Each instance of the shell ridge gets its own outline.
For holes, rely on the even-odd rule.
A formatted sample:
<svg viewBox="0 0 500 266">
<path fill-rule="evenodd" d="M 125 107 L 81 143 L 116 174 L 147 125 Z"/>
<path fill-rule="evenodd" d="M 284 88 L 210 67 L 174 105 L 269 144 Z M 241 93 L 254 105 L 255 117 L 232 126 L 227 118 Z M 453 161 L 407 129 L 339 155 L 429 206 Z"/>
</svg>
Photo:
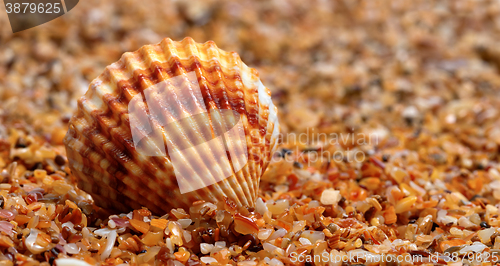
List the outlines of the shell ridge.
<svg viewBox="0 0 500 266">
<path fill-rule="evenodd" d="M 208 86 L 207 89 L 209 94 L 212 96 L 210 101 L 205 100 L 207 105 L 207 106 L 211 106 L 211 110 L 213 110 L 213 108 L 218 109 L 222 109 L 220 97 L 215 93 L 213 93 L 214 89 L 213 86 Z M 237 180 L 233 180 L 232 178 L 227 179 L 233 185 L 241 192 L 243 192 L 246 197 L 248 197 L 248 195 L 244 189 L 243 191 L 242 185 L 237 183 L 238 177 L 236 176 L 233 177 Z M 211 117 L 212 129 L 215 133 L 216 129 L 212 126 L 214 126 L 214 122 L 215 120 L 213 116 L 213 115 L 212 111 L 210 117 Z M 245 202 L 247 202 L 246 198 L 242 196 L 241 200 Z"/>
<path fill-rule="evenodd" d="M 175 86 L 171 86 L 172 90 L 170 94 L 168 90 L 166 92 L 171 98 L 176 98 L 172 104 L 165 104 L 161 97 L 158 101 L 147 101 L 150 103 L 156 103 L 159 105 L 158 109 L 167 110 L 163 107 L 169 106 L 173 106 L 177 107 L 179 114 L 186 113 L 185 108 L 185 103 L 190 101 L 186 99 L 182 99 L 183 94 L 179 95 L 179 91 L 182 91 L 182 88 Z M 176 133 L 176 135 L 182 137 L 184 143 L 189 143 L 190 147 L 193 145 L 190 137 L 186 134 L 182 134 L 182 131 Z M 174 127 L 166 133 L 164 130 L 164 134 L 168 137 L 176 137 L 174 136 L 169 136 L 174 133 L 173 129 L 174 130 L 180 129 L 178 127 Z M 197 128 L 199 127 L 190 127 L 195 129 L 195 135 L 207 135 L 205 134 L 201 134 L 202 131 Z M 177 147 L 177 142 L 171 142 L 171 147 Z M 189 82 L 184 82 L 180 85 L 188 84 L 187 88 L 189 86 Z M 175 117 L 181 119 L 182 115 Z M 156 109 L 154 108 L 150 109 L 150 111 Z M 172 114 L 170 111 L 167 115 Z M 158 113 L 166 113 L 161 111 Z M 191 184 L 191 182 L 187 182 L 187 184 Z M 175 76 L 178 77 L 185 77 L 183 76 Z M 176 119 L 169 119 L 172 120 L 178 120 Z M 168 144 L 167 147 L 168 150 Z"/>
<path fill-rule="evenodd" d="M 189 143 L 190 146 L 193 146 L 192 139 L 186 133 L 182 131 L 175 132 L 177 136 L 183 137 L 183 143 Z M 211 168 L 200 155 L 196 159 L 199 163 L 205 165 L 206 169 L 210 169 L 210 173 L 214 176 L 214 173 L 218 170 L 213 169 L 214 165 L 217 166 L 217 164 L 213 164 Z M 185 127 L 188 128 L 194 129 L 195 133 L 194 135 L 203 135 L 199 129 L 196 123 L 192 123 L 190 127 Z M 165 134 L 167 138 L 176 137 L 174 136 L 170 136 L 174 134 L 174 130 L 179 130 L 179 127 L 174 127 L 166 133 Z M 186 100 L 180 99 L 176 100 L 176 104 L 173 105 L 176 106 L 181 110 Z M 171 147 L 177 147 L 176 142 L 171 141 Z M 212 178 L 210 183 L 216 183 L 218 182 L 216 178 Z M 175 92 L 171 94 L 174 97 L 179 95 Z M 192 182 L 186 182 L 189 187 Z M 159 100 L 160 106 L 164 101 Z M 176 92 L 180 90 L 180 88 L 176 88 Z M 215 153 L 211 150 L 212 156 Z M 230 192 L 226 192 L 226 194 L 231 194 Z M 186 84 L 191 85 L 188 81 Z M 168 149 L 168 143 L 167 146 Z"/>
<path fill-rule="evenodd" d="M 102 133 L 104 133 L 104 136 L 107 137 L 107 141 L 103 142 L 100 143 L 103 148 L 101 155 L 104 154 L 116 154 L 116 150 L 119 150 L 124 152 L 127 153 L 127 149 L 126 149 L 121 145 L 121 141 L 113 142 L 110 141 L 115 140 L 116 140 L 116 136 L 112 134 L 108 134 L 108 132 L 102 128 L 103 126 L 101 117 L 96 114 L 96 113 L 89 114 L 91 115 L 94 120 L 99 122 L 95 125 L 97 130 L 100 128 Z M 118 145 L 123 147 L 118 147 L 110 148 L 114 151 L 112 152 L 106 152 L 107 147 L 108 143 L 112 143 L 113 147 L 114 146 Z M 133 154 L 128 154 L 127 156 L 131 158 L 133 158 Z M 150 167 L 146 167 L 143 169 L 147 169 L 147 170 L 151 169 Z M 114 158 L 115 163 L 116 162 L 118 158 Z M 158 195 L 159 197 L 165 195 Z M 97 152 L 100 150 L 94 150 Z M 163 190 L 159 190 L 160 193 Z M 107 125 L 110 126 L 112 125 Z M 88 134 L 83 134 L 86 135 Z M 144 184 L 147 185 L 149 184 Z"/>
<path fill-rule="evenodd" d="M 145 83 L 148 85 L 144 85 L 144 83 L 146 80 L 144 77 L 148 76 L 146 75 L 142 75 L 143 78 L 140 80 L 144 81 L 140 83 L 143 83 L 140 87 L 143 88 L 143 87 L 151 85 L 151 83 Z M 173 63 L 178 66 L 181 65 L 180 59 L 179 61 L 178 58 L 174 58 L 174 62 Z M 183 68 L 181 67 L 177 67 L 182 76 L 183 72 Z M 138 73 L 138 70 L 137 70 L 135 71 L 134 72 L 134 76 L 138 77 L 136 78 L 141 78 L 141 76 L 139 76 L 135 73 Z M 144 49 L 143 51 L 145 51 Z M 168 184 L 167 185 L 168 187 Z"/>
<path fill-rule="evenodd" d="M 80 148 L 74 146 L 79 143 L 84 143 L 78 140 L 73 138 L 67 141 L 67 145 L 73 153 L 77 153 L 81 157 L 83 161 L 89 161 L 93 163 L 88 163 L 86 168 L 84 163 L 81 164 L 83 169 L 82 172 L 86 172 L 89 169 L 96 169 L 92 171 L 97 173 L 102 175 L 106 175 L 110 178 L 114 177 L 106 170 L 110 168 L 109 167 L 106 169 L 93 167 L 100 161 L 101 155 L 97 153 L 94 149 L 87 148 L 90 153 L 86 157 Z M 90 182 L 87 183 L 92 183 L 97 185 L 91 186 L 96 188 L 103 187 L 107 187 L 109 191 L 114 193 L 118 195 L 120 192 L 116 189 L 108 184 L 104 182 L 100 182 L 99 178 L 95 179 L 91 182 L 85 177 L 81 178 Z M 87 137 L 82 134 L 79 136 L 89 141 L 91 141 Z M 123 182 L 117 178 L 116 183 L 117 185 Z M 145 201 L 141 201 L 139 197 L 133 200 L 138 200 L 144 203 L 146 203 Z M 97 158 L 96 160 L 92 160 L 92 158 Z M 87 144 L 83 144 L 84 147 Z M 103 169 L 101 171 L 97 169 Z M 126 187 L 123 184 L 122 187 Z"/>
<path fill-rule="evenodd" d="M 81 153 L 83 158 L 91 158 L 98 155 L 98 158 L 105 158 L 114 165 L 120 165 L 119 161 L 121 160 L 126 167 L 127 163 L 132 161 L 129 153 L 127 156 L 127 149 L 118 149 L 115 143 L 104 137 L 100 132 L 98 133 L 96 132 L 97 128 L 94 126 L 84 128 L 83 131 L 80 132 L 78 128 L 74 129 L 82 134 L 79 135 L 87 141 L 85 145 L 88 147 L 88 151 L 92 154 L 86 155 Z M 93 168 L 101 160 L 94 160 L 90 167 Z M 110 172 L 110 178 L 114 179 L 114 183 L 119 184 L 121 183 L 112 176 Z M 121 150 L 119 155 L 116 154 L 117 150 Z M 124 161 L 123 162 L 124 156 L 128 158 L 128 160 Z M 115 155 L 114 157 L 110 157 L 109 154 Z M 106 150 L 110 150 L 112 152 L 106 152 Z M 104 171 L 108 171 L 105 168 Z M 148 193 L 143 193 L 146 195 Z M 101 140 L 101 142 L 98 141 Z"/>
<path fill-rule="evenodd" d="M 178 58 L 174 58 L 174 64 L 178 66 L 180 65 L 182 66 L 182 64 Z M 177 75 L 181 77 L 186 75 L 182 75 L 186 72 L 184 72 L 182 67 L 178 67 L 176 68 L 179 69 L 180 75 Z M 182 101 L 177 101 L 177 103 L 182 103 Z M 171 108 L 170 113 L 173 113 L 173 109 L 172 110 Z M 177 105 L 172 105 L 175 106 Z"/>
<path fill-rule="evenodd" d="M 214 69 L 217 71 L 212 72 L 212 77 L 217 76 L 216 80 L 222 80 L 222 82 L 217 83 L 218 87 L 212 86 L 207 87 L 209 95 L 212 95 L 211 100 L 216 105 L 217 109 L 222 109 L 233 110 L 233 109 L 230 103 L 228 94 L 226 92 L 225 88 L 229 87 L 225 82 L 223 78 L 223 73 L 221 73 L 220 67 Z M 236 182 L 234 184 L 237 188 L 237 189 L 244 193 L 245 197 L 242 197 L 246 203 L 246 197 L 252 198 L 253 191 L 250 193 L 250 189 L 247 185 L 249 181 L 245 180 L 242 183 L 240 179 L 240 183 Z M 214 120 L 212 114 L 210 116 L 212 119 L 212 127 L 214 126 L 213 122 Z M 221 91 L 220 95 L 213 91 Z M 227 126 L 222 127 L 222 125 L 218 125 L 227 130 Z M 210 102 L 205 103 L 208 107 L 210 104 Z M 235 176 L 236 180 L 239 180 L 237 175 Z M 209 77 L 211 76 L 204 73 L 204 75 Z M 221 122 L 225 122 L 220 120 L 219 120 Z"/>
<path fill-rule="evenodd" d="M 170 135 L 174 132 L 170 131 L 170 134 L 164 131 L 166 130 L 162 129 L 161 128 L 163 123 L 157 120 L 157 117 L 154 116 L 150 118 L 154 121 L 155 127 L 159 128 L 163 133 L 162 134 L 163 145 L 167 146 L 165 150 L 168 150 L 168 144 L 166 145 L 164 144 L 169 143 Z M 166 110 L 161 107 L 163 101 L 152 101 L 151 99 L 147 102 L 150 104 L 158 104 L 160 109 Z M 172 141 L 170 142 L 170 146 L 177 146 L 176 142 Z M 172 111 L 172 109 L 166 114 L 172 116 L 173 109 Z M 174 184 L 170 182 L 167 183 L 167 188 L 172 185 Z M 193 180 L 187 180 L 192 182 L 186 182 L 186 184 L 193 184 L 191 183 L 195 181 Z M 149 111 L 154 110 L 154 108 L 150 108 Z M 164 112 L 159 112 L 162 113 L 166 113 Z"/>
<path fill-rule="evenodd" d="M 236 186 L 236 185 L 235 181 L 234 183 L 231 178 L 227 178 L 230 176 L 225 176 L 227 177 L 222 180 L 218 181 L 220 180 L 215 179 L 214 187 L 220 186 L 226 195 L 233 197 L 237 197 L 238 198 L 238 202 L 243 201 L 244 204 L 246 200 L 244 198 L 240 198 L 236 196 L 236 195 L 230 188 L 229 190 L 228 182 L 233 185 Z M 210 150 L 210 153 L 215 160 L 217 161 L 216 156 L 217 153 L 222 154 L 223 151 L 215 151 Z M 209 169 L 215 166 L 219 166 L 215 171 L 220 174 L 223 169 L 222 170 L 220 166 L 219 164 L 215 164 L 211 167 L 209 167 Z M 207 88 L 207 94 L 211 94 L 209 88 Z M 196 67 L 196 62 L 194 62 L 190 65 L 195 65 Z M 213 174 L 214 170 L 214 169 L 210 170 Z M 199 155 L 200 157 L 204 157 L 200 154 Z M 201 101 L 203 104 L 203 98 Z M 204 103 L 206 106 L 207 104 L 208 103 Z M 199 88 L 201 91 L 201 86 Z M 194 126 L 193 128 L 198 128 Z M 204 161 L 203 158 L 202 161 Z M 225 151 L 224 154 L 225 156 Z"/>
<path fill-rule="evenodd" d="M 251 197 L 251 195 L 246 180 L 242 179 L 240 175 L 235 175 L 239 170 L 234 169 L 235 164 L 239 165 L 242 164 L 241 159 L 236 156 L 243 153 L 235 150 L 231 137 L 225 136 L 234 128 L 229 128 L 225 122 L 227 115 L 223 117 L 217 112 L 211 110 L 210 114 L 211 120 L 211 125 L 215 133 L 215 136 L 219 136 L 223 143 L 222 147 L 225 152 L 227 158 L 229 162 L 229 167 L 230 167 L 235 178 L 228 178 L 228 180 L 231 184 L 231 186 L 235 187 L 239 192 L 244 194 L 246 196 L 241 198 L 241 200 L 244 204 L 248 204 L 247 197 Z M 236 123 L 234 127 L 237 127 Z M 238 136 L 232 136 L 236 138 Z"/>
<path fill-rule="evenodd" d="M 258 104 L 258 98 L 250 91 L 251 83 L 245 82 L 244 81 L 248 74 L 249 69 L 241 60 L 235 68 L 242 78 L 242 82 L 243 88 L 249 88 L 243 91 L 243 95 L 245 103 L 245 106 L 244 110 L 247 115 L 246 120 L 247 125 L 245 127 L 249 131 L 244 133 L 248 136 L 247 144 L 248 148 L 249 158 L 251 157 L 252 167 L 254 175 L 250 178 L 257 180 L 261 173 L 260 159 L 258 155 L 254 151 L 255 145 L 260 143 L 259 139 L 252 134 L 255 124 L 250 121 L 255 118 L 255 114 L 250 111 L 255 111 L 256 107 L 255 105 Z M 254 198 L 255 200 L 258 192 L 258 186 L 256 182 L 251 183 L 255 185 L 253 190 Z M 250 116 L 247 114 L 251 114 Z M 251 180 L 248 181 L 251 182 Z"/>
<path fill-rule="evenodd" d="M 124 131 L 114 125 L 110 125 L 105 123 L 101 115 L 91 114 L 92 118 L 99 123 L 95 124 L 96 130 L 100 129 L 100 133 L 93 135 L 96 137 L 102 135 L 106 140 L 100 143 L 95 143 L 98 144 L 93 147 L 102 147 L 102 149 L 93 149 L 97 152 L 101 154 L 117 154 L 118 149 L 122 153 L 129 158 L 135 159 L 134 154 L 127 151 L 130 150 L 124 147 L 123 143 L 127 143 L 124 137 L 124 134 L 119 134 Z M 155 174 L 150 171 L 151 167 L 145 167 L 146 171 L 150 174 Z M 119 161 L 119 157 L 116 157 L 114 161 L 115 162 Z M 108 130 L 103 130 L 105 126 L 108 126 Z M 111 152 L 106 152 L 107 148 L 111 149 Z M 82 134 L 87 137 L 90 133 L 88 134 Z M 112 141 L 116 139 L 118 141 Z M 160 196 L 165 196 L 163 195 L 157 195 Z M 141 162 L 143 160 L 138 160 Z"/>
<path fill-rule="evenodd" d="M 245 103 L 247 98 L 247 91 L 245 87 L 240 90 L 236 90 L 234 93 L 236 97 L 235 97 L 235 101 L 227 100 L 232 109 L 238 112 L 247 116 L 252 113 L 248 109 L 244 108 L 244 104 L 240 104 L 240 101 Z M 255 200 L 254 197 L 257 189 L 253 181 L 256 177 L 251 175 L 249 176 L 247 175 L 248 179 L 245 180 L 245 184 L 249 185 L 248 189 L 250 194 L 250 198 L 252 202 Z M 226 88 L 230 88 L 235 83 L 228 85 L 227 83 L 229 82 L 226 76 L 222 71 L 223 67 L 214 68 L 218 74 L 219 78 L 225 86 Z M 248 157 L 246 162 L 250 164 L 249 167 L 254 170 L 254 163 L 255 159 L 252 153 L 248 152 L 251 150 L 251 143 L 247 141 L 247 153 Z M 243 119 L 242 122 L 245 126 L 245 136 L 248 136 L 248 132 L 246 130 L 248 126 L 246 119 Z M 237 76 L 241 71 L 239 68 L 233 72 L 233 77 Z M 224 89 L 224 95 L 230 95 L 230 91 L 228 94 Z M 224 60 L 220 60 L 220 61 L 224 61 L 225 64 L 229 64 Z M 213 54 L 214 58 L 219 55 Z M 212 61 L 219 62 L 218 60 L 214 60 Z M 241 93 L 241 96 L 237 95 Z M 236 100 L 238 98 L 241 100 Z"/>
</svg>

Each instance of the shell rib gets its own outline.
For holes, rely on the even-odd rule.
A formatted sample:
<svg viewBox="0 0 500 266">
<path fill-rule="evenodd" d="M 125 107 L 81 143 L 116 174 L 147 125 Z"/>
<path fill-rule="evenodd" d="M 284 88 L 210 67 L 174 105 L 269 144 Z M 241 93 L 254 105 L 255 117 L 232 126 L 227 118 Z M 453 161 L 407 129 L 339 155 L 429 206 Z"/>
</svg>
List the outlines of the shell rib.
<svg viewBox="0 0 500 266">
<path fill-rule="evenodd" d="M 71 119 L 68 132 L 64 140 L 71 169 L 78 182 L 78 186 L 92 195 L 96 203 L 105 208 L 126 211 L 144 206 L 156 213 L 164 213 L 173 208 L 189 208 L 193 202 L 203 200 L 220 205 L 232 202 L 239 207 L 253 206 L 257 196 L 260 178 L 268 164 L 277 142 L 278 130 L 277 110 L 271 100 L 270 91 L 262 84 L 255 69 L 247 67 L 235 52 L 223 52 L 211 41 L 201 44 L 195 43 L 190 37 L 176 43 L 168 38 L 158 44 L 144 46 L 137 51 L 125 53 L 119 61 L 107 67 L 104 72 L 90 84 L 89 89 L 79 101 L 76 115 Z"/>
</svg>

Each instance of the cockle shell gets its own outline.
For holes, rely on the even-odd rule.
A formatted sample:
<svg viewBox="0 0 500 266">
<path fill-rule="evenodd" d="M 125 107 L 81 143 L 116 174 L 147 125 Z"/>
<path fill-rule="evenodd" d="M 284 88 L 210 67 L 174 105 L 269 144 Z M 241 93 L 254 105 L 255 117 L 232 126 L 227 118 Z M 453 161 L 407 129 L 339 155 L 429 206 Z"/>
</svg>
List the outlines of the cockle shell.
<svg viewBox="0 0 500 266">
<path fill-rule="evenodd" d="M 194 202 L 202 200 L 219 205 L 229 203 L 239 207 L 254 206 L 258 191 L 260 178 L 269 163 L 277 142 L 278 130 L 277 110 L 271 100 L 270 92 L 261 82 L 255 69 L 247 67 L 235 52 L 226 52 L 220 49 L 211 41 L 202 44 L 196 43 L 189 37 L 178 43 L 167 38 L 158 44 L 144 46 L 137 51 L 125 53 L 119 61 L 107 67 L 99 77 L 92 81 L 86 94 L 79 99 L 77 112 L 70 122 L 68 131 L 64 140 L 71 170 L 80 188 L 91 194 L 97 205 L 107 208 L 123 211 L 145 207 L 156 213 L 165 213 L 174 208 L 190 208 Z"/>
</svg>

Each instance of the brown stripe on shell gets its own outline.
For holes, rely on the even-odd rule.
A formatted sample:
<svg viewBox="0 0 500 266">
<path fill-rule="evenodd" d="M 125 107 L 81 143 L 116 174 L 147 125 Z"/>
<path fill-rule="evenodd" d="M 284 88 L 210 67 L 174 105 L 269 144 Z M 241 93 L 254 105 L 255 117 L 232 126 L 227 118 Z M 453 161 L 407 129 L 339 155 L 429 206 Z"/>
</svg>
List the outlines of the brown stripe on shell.
<svg viewBox="0 0 500 266">
<path fill-rule="evenodd" d="M 169 113 L 174 116 L 174 117 L 178 119 L 180 114 L 185 112 L 187 110 L 182 110 L 178 108 L 184 107 L 184 103 L 183 102 L 179 100 L 178 104 L 174 105 L 175 106 L 170 106 Z M 183 66 L 181 61 L 178 58 L 174 57 L 173 59 L 174 65 L 177 69 L 179 75 L 175 75 L 178 76 L 182 76 L 186 72 Z M 171 141 L 170 145 L 175 147 L 176 145 L 177 147 L 177 143 Z M 204 160 L 201 160 L 202 161 L 197 163 L 203 165 Z M 192 143 L 192 140 L 188 139 L 185 139 L 190 143 Z M 232 193 L 226 189 L 224 193 Z M 208 169 L 211 165 L 205 165 Z M 233 193 L 232 197 L 237 197 Z M 165 135 L 169 137 L 169 134 Z M 178 110 L 173 110 L 176 109 Z"/>
<path fill-rule="evenodd" d="M 124 170 L 120 169 L 125 167 L 122 166 L 131 160 L 124 159 L 120 165 L 119 158 L 123 158 L 123 156 L 119 156 L 116 151 L 109 152 L 102 152 L 107 149 L 100 146 L 93 145 L 99 138 L 99 133 L 90 134 L 88 135 L 81 133 L 79 141 L 81 141 L 86 149 L 82 151 L 79 151 L 82 156 L 84 169 L 83 170 L 84 174 L 88 175 L 92 175 L 97 173 L 102 175 L 107 169 L 98 168 L 100 162 L 105 159 L 109 162 L 117 161 L 118 171 L 114 173 L 108 173 L 108 177 L 110 181 L 116 181 L 116 183 L 103 182 L 101 178 L 94 178 L 94 180 L 98 185 L 94 187 L 106 187 L 111 191 L 118 193 L 127 191 L 130 187 L 130 184 L 125 184 L 119 179 L 114 180 L 113 176 Z M 144 197 L 148 199 L 149 194 L 138 186 L 134 186 L 136 191 Z M 137 200 L 144 202 L 143 204 L 147 204 L 146 200 L 142 201 L 140 196 L 134 199 Z M 76 129 L 77 133 L 78 129 Z"/>
<path fill-rule="evenodd" d="M 218 109 L 234 110 L 230 104 L 231 99 L 229 99 L 226 91 L 232 87 L 225 84 L 225 78 L 221 78 L 223 75 L 222 71 L 216 65 L 212 68 L 216 71 L 209 73 L 202 73 L 204 69 L 202 64 L 196 56 L 192 56 L 193 63 L 192 63 L 190 68 L 187 68 L 191 71 L 195 71 L 197 75 L 199 80 L 203 77 L 211 86 L 200 86 L 201 91 L 202 89 L 202 94 L 206 93 L 212 96 L 208 98 L 204 98 L 207 111 L 211 110 L 211 103 L 213 102 Z M 244 198 L 240 199 L 245 204 L 249 204 L 247 200 L 253 201 L 253 194 L 248 186 L 248 180 L 244 180 L 244 178 L 236 173 L 235 179 L 228 179 L 233 187 L 240 191 L 244 194 Z M 214 84 L 210 84 L 211 82 L 205 78 L 216 76 L 214 75 L 219 75 L 219 77 L 213 78 L 215 80 Z M 200 80 L 198 83 L 200 84 Z"/>
<path fill-rule="evenodd" d="M 72 140 L 70 135 L 67 135 L 65 141 L 68 145 L 68 158 L 80 157 L 79 158 L 83 167 L 82 171 L 73 171 L 74 174 L 80 176 L 79 180 L 91 184 L 92 191 L 87 191 L 93 194 L 99 194 L 99 189 L 103 189 L 105 188 L 108 193 L 112 193 L 116 196 L 122 194 L 114 188 L 110 186 L 100 178 L 94 178 L 97 176 L 106 175 L 105 169 L 94 166 L 99 165 L 101 160 L 100 155 L 94 150 L 88 148 L 90 140 L 89 140 L 81 133 L 78 140 Z M 140 197 L 135 197 L 141 204 L 147 204 L 147 202 Z M 117 185 L 123 190 L 127 189 L 127 186 L 118 184 Z M 78 156 L 72 155 L 79 152 Z M 79 144 L 82 146 L 78 147 L 74 147 Z M 108 175 L 109 178 L 114 175 Z M 95 177 L 93 178 L 86 178 L 88 177 Z M 151 206 L 155 208 L 157 206 Z"/>
</svg>

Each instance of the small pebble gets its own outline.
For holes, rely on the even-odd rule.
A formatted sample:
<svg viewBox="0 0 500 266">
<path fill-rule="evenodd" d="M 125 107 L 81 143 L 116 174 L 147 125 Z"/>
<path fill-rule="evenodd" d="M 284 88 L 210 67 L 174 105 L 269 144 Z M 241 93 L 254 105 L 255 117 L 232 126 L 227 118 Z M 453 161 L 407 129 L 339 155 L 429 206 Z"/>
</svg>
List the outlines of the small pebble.
<svg viewBox="0 0 500 266">
<path fill-rule="evenodd" d="M 483 220 L 480 224 L 481 227 L 484 228 L 490 228 L 490 226 L 484 221 Z"/>
<path fill-rule="evenodd" d="M 66 160 L 63 156 L 59 155 L 56 155 L 55 159 L 54 160 L 57 165 L 61 166 L 65 165 L 66 161 Z"/>
</svg>

